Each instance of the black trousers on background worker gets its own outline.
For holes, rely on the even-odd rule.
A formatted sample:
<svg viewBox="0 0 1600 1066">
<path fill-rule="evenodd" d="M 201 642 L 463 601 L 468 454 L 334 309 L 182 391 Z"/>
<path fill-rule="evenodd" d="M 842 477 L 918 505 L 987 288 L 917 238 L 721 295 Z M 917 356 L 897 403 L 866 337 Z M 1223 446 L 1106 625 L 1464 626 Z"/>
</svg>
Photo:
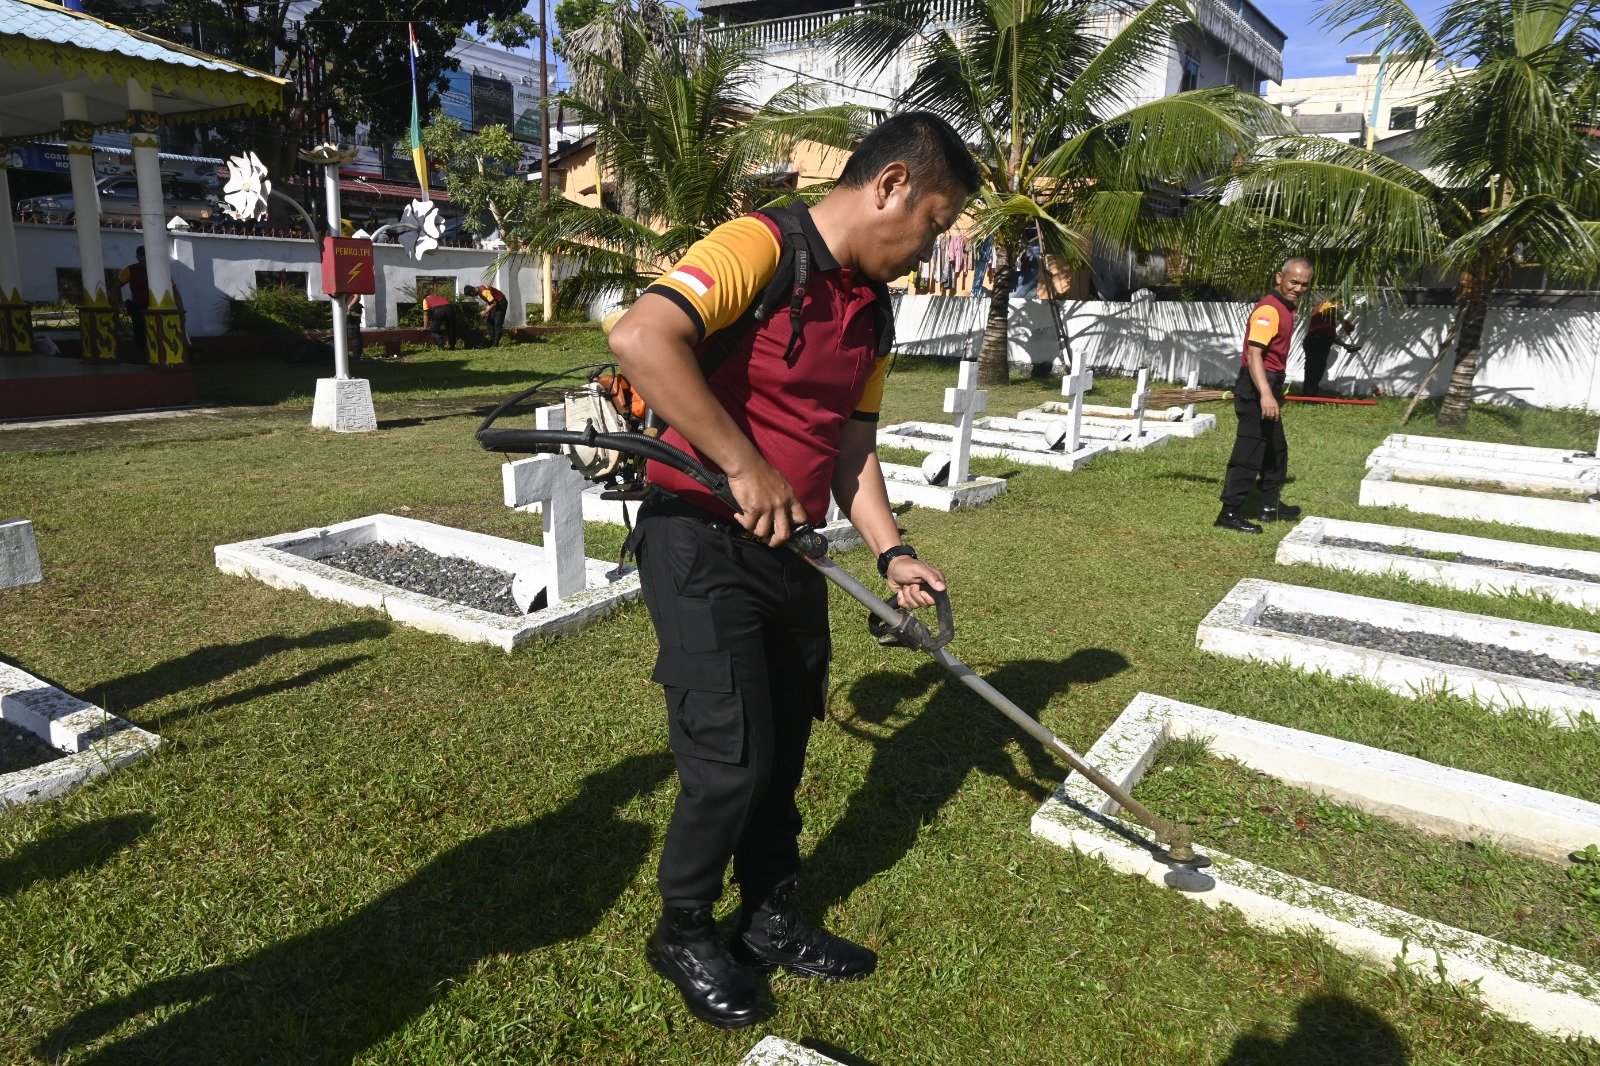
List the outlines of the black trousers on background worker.
<svg viewBox="0 0 1600 1066">
<path fill-rule="evenodd" d="M 504 301 L 493 304 L 488 310 L 485 317 L 488 333 L 488 347 L 495 347 L 499 345 L 504 327 L 507 310 L 507 305 Z"/>
<path fill-rule="evenodd" d="M 1302 344 L 1304 356 L 1303 395 L 1316 395 L 1320 388 L 1327 366 L 1329 355 L 1335 339 L 1333 333 L 1318 332 L 1306 334 Z"/>
<path fill-rule="evenodd" d="M 1241 368 L 1233 389 L 1234 405 L 1238 420 L 1235 443 L 1228 463 L 1221 500 L 1225 509 L 1236 510 L 1242 508 L 1252 485 L 1259 481 L 1262 507 L 1275 507 L 1279 502 L 1288 467 L 1288 448 L 1281 419 L 1267 420 L 1261 417 L 1259 392 L 1247 368 Z M 1273 394 L 1282 404 L 1284 393 L 1284 373 L 1280 371 L 1265 374 Z"/>
<path fill-rule="evenodd" d="M 795 800 L 813 721 L 824 716 L 830 649 L 826 579 L 788 547 L 773 548 L 739 537 L 737 523 L 719 520 L 669 494 L 657 492 L 641 508 L 635 540 L 643 594 L 661 646 L 652 678 L 663 686 L 680 789 L 664 843 L 657 881 L 666 907 L 709 908 L 721 895 L 730 859 L 744 898 L 759 899 L 798 872 L 801 817 Z"/>
<path fill-rule="evenodd" d="M 427 323 L 437 347 L 454 349 L 457 341 L 457 334 L 454 307 L 438 307 L 428 310 Z"/>
</svg>

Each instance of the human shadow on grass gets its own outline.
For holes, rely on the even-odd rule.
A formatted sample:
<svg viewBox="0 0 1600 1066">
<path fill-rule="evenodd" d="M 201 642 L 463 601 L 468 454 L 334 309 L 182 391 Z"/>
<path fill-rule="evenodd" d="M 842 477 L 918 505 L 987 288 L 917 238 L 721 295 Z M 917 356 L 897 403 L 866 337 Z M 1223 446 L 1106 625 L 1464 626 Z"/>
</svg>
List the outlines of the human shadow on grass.
<svg viewBox="0 0 1600 1066">
<path fill-rule="evenodd" d="M 1034 775 L 1053 781 L 1067 773 L 1044 748 L 933 662 L 924 660 L 919 666 L 867 674 L 852 686 L 848 698 L 854 714 L 839 723 L 848 732 L 876 746 L 865 781 L 851 798 L 845 813 L 818 843 L 806 864 L 807 901 L 821 910 L 844 901 L 874 876 L 893 867 L 915 846 L 920 830 L 944 807 L 974 770 L 1000 777 L 1041 804 L 1050 792 L 1018 774 L 1007 746 L 1019 741 Z M 1083 648 L 1061 661 L 1023 660 L 1007 663 L 985 677 L 991 685 L 1035 718 L 1053 697 L 1073 685 L 1098 682 L 1128 669 L 1128 660 L 1115 650 Z M 935 689 L 921 710 L 903 713 L 901 706 Z M 886 736 L 883 726 L 898 726 Z"/>
<path fill-rule="evenodd" d="M 393 631 L 390 623 L 374 620 L 364 620 L 297 635 L 271 634 L 235 643 L 215 644 L 202 647 L 144 670 L 91 686 L 87 697 L 108 710 L 121 715 L 158 700 L 219 681 L 286 651 L 328 648 L 385 637 Z M 317 667 L 308 673 L 324 676 L 326 667 Z M 346 659 L 347 664 L 359 659 Z"/>
<path fill-rule="evenodd" d="M 1250 1034 L 1237 1037 L 1228 1056 L 1218 1066 L 1403 1066 L 1411 1060 L 1400 1034 L 1378 1013 L 1343 996 L 1323 994 L 1303 999 L 1296 1013 L 1295 1028 L 1280 1040 L 1268 1035 Z"/>
<path fill-rule="evenodd" d="M 145 812 L 130 812 L 60 829 L 26 845 L 0 861 L 0 901 L 19 893 L 37 883 L 58 880 L 72 874 L 98 867 L 129 846 L 155 824 L 155 817 Z"/>
<path fill-rule="evenodd" d="M 487 958 L 524 953 L 588 934 L 631 882 L 653 844 L 651 826 L 622 817 L 621 808 L 658 788 L 673 767 L 665 753 L 630 757 L 586 777 L 577 793 L 553 810 L 530 821 L 490 831 L 445 851 L 404 883 L 373 899 L 342 920 L 274 944 L 241 961 L 153 982 L 127 996 L 86 1009 L 41 1040 L 34 1051 L 50 1060 L 152 1012 L 164 1012 L 162 1020 L 74 1062 L 346 1063 L 407 1025 Z"/>
</svg>

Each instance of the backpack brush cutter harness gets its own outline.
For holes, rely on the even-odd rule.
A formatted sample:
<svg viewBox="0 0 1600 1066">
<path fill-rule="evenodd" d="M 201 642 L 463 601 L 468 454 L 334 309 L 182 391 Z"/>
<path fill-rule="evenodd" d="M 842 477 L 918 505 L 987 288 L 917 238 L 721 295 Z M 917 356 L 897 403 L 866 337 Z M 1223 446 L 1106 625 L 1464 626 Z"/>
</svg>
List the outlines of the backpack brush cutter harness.
<svg viewBox="0 0 1600 1066">
<path fill-rule="evenodd" d="M 965 685 L 1045 747 L 1071 769 L 1083 775 L 1155 835 L 1155 844 L 1123 831 L 1164 864 L 1194 872 L 1210 865 L 1210 859 L 1193 851 L 1191 827 L 1157 815 L 1082 758 L 1075 751 L 946 650 L 955 633 L 948 593 L 929 590 L 936 602 L 938 633 L 933 632 L 910 611 L 882 599 L 827 557 L 828 541 L 811 526 L 800 526 L 786 544 L 822 572 L 825 577 L 869 609 L 869 630 L 883 645 L 911 647 L 928 653 Z M 711 472 L 686 453 L 641 432 L 602 433 L 591 423 L 582 430 L 494 429 L 499 409 L 487 418 L 475 436 L 484 449 L 497 452 L 566 454 L 578 466 L 576 455 L 595 448 L 660 462 L 694 479 L 736 514 L 741 510 L 723 474 Z"/>
</svg>

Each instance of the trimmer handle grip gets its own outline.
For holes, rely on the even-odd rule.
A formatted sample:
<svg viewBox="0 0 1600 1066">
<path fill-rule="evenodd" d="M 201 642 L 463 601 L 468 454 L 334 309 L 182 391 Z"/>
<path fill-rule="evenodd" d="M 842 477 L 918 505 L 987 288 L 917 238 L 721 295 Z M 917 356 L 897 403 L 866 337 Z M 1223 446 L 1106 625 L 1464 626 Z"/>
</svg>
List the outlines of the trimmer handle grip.
<svg viewBox="0 0 1600 1066">
<path fill-rule="evenodd" d="M 955 636 L 952 607 L 947 591 L 929 589 L 928 593 L 934 598 L 938 628 L 937 632 L 932 631 L 911 611 L 900 607 L 896 601 L 887 599 L 886 604 L 899 614 L 899 623 L 892 624 L 874 614 L 868 616 L 869 632 L 884 646 L 905 646 L 931 653 L 948 645 Z"/>
</svg>

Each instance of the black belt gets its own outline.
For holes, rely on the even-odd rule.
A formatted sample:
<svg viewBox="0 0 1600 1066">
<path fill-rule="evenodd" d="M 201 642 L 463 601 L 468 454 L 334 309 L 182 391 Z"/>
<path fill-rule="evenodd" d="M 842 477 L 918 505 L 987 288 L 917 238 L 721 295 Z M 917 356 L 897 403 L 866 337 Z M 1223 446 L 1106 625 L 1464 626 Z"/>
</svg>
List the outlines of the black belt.
<svg viewBox="0 0 1600 1066">
<path fill-rule="evenodd" d="M 640 507 L 639 520 L 656 516 L 690 518 L 719 533 L 738 538 L 748 538 L 747 530 L 735 520 L 718 516 L 688 502 L 671 492 L 652 486 Z"/>
</svg>

